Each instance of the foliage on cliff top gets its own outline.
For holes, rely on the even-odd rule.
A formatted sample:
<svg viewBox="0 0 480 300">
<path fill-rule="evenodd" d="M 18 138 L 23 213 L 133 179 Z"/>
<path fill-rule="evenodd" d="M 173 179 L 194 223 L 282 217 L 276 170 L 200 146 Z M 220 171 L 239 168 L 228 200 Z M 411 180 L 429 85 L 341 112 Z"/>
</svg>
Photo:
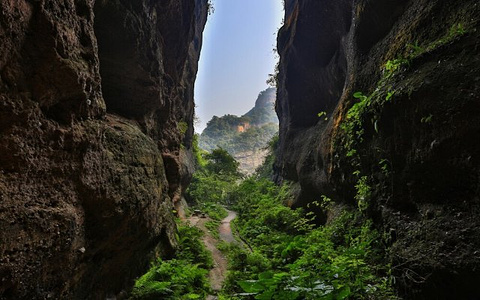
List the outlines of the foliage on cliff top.
<svg viewBox="0 0 480 300">
<path fill-rule="evenodd" d="M 250 150 L 257 150 L 266 146 L 267 142 L 278 130 L 278 120 L 274 110 L 275 94 L 275 89 L 270 88 L 260 93 L 256 102 L 255 107 L 241 117 L 230 115 L 226 115 L 221 117 L 214 116 L 207 124 L 207 126 L 201 135 L 199 141 L 200 147 L 205 150 L 210 151 L 218 147 L 222 147 L 233 155 L 239 152 Z"/>
</svg>

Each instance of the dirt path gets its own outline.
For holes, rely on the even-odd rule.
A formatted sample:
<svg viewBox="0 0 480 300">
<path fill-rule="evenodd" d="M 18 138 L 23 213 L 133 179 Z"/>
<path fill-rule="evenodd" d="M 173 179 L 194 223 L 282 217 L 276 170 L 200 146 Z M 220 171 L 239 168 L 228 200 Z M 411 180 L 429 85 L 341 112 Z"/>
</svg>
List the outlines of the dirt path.
<svg viewBox="0 0 480 300">
<path fill-rule="evenodd" d="M 221 224 L 219 228 L 219 233 L 221 240 L 222 240 L 229 243 L 235 243 L 236 241 L 233 235 L 231 228 L 231 221 L 236 218 L 237 214 L 236 213 L 232 211 L 228 211 L 228 216 L 224 219 L 221 222 Z"/>
<path fill-rule="evenodd" d="M 218 251 L 217 245 L 218 241 L 216 240 L 205 226 L 205 223 L 211 220 L 210 218 L 200 218 L 196 216 L 192 216 L 186 220 L 193 226 L 196 226 L 205 233 L 203 241 L 208 251 L 212 253 L 214 267 L 209 271 L 209 277 L 212 288 L 214 292 L 220 291 L 227 272 L 227 259 L 219 249 Z M 222 220 L 219 230 L 220 239 L 229 243 L 236 242 L 231 229 L 230 223 L 236 216 L 235 212 L 226 210 L 228 211 L 228 216 Z M 206 300 L 212 300 L 217 299 L 215 296 L 208 296 Z"/>
</svg>

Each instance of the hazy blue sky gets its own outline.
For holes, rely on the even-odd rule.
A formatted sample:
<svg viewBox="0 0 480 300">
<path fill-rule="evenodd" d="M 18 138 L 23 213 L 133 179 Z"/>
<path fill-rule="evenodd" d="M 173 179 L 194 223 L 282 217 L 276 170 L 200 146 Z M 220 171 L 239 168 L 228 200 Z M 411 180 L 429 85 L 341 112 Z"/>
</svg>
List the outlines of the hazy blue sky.
<svg viewBox="0 0 480 300">
<path fill-rule="evenodd" d="M 196 113 L 201 122 L 196 124 L 196 131 L 201 132 L 213 115 L 221 116 L 225 114 L 242 115 L 252 108 L 259 92 L 267 88 L 266 82 L 269 73 L 273 73 L 276 60 L 272 50 L 276 43 L 276 32 L 280 26 L 283 17 L 282 0 L 213 0 L 215 11 L 209 18 L 204 34 L 204 40 L 195 92 Z"/>
</svg>

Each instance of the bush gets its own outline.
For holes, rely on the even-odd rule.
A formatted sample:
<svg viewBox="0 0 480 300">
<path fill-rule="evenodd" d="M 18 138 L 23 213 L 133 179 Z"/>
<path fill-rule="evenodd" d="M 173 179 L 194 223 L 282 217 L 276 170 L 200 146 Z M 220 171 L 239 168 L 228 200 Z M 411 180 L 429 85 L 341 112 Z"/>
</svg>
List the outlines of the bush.
<svg viewBox="0 0 480 300">
<path fill-rule="evenodd" d="M 186 196 L 189 201 L 194 204 L 204 203 L 206 207 L 199 207 L 200 209 L 209 208 L 215 209 L 219 213 L 218 208 L 208 207 L 210 203 L 217 204 L 225 204 L 229 202 L 229 195 L 237 185 L 237 181 L 241 178 L 238 169 L 239 163 L 223 149 L 220 148 L 204 155 L 205 161 L 199 165 L 199 169 L 195 172 L 190 185 L 186 192 Z"/>
<path fill-rule="evenodd" d="M 208 271 L 212 266 L 212 259 L 210 254 L 205 248 L 201 240 L 202 232 L 198 229 L 194 227 L 184 226 L 179 226 L 179 247 L 174 259 L 168 260 L 158 259 L 152 266 L 148 272 L 137 280 L 131 294 L 131 299 L 151 300 L 162 299 L 204 299 L 210 290 L 208 279 Z"/>
<path fill-rule="evenodd" d="M 389 282 L 388 267 L 384 263 L 380 234 L 372 227 L 372 223 L 357 210 L 346 211 L 327 225 L 314 228 L 309 219 L 301 210 L 293 210 L 283 205 L 289 194 L 288 187 L 278 187 L 268 180 L 251 178 L 242 182 L 233 194 L 234 206 L 238 213 L 238 218 L 235 223 L 240 233 L 253 248 L 252 254 L 242 249 L 229 248 L 230 272 L 226 282 L 225 292 L 231 295 L 246 293 L 260 299 L 395 299 Z"/>
<path fill-rule="evenodd" d="M 179 241 L 179 245 L 176 256 L 177 259 L 186 261 L 190 263 L 194 263 L 205 269 L 210 269 L 213 265 L 212 258 L 210 253 L 205 247 L 201 239 L 204 233 L 199 229 L 195 227 L 185 226 L 179 226 L 178 229 Z"/>
<path fill-rule="evenodd" d="M 198 265 L 194 265 L 187 263 L 183 260 L 173 259 L 169 261 L 163 261 L 159 260 L 151 269 L 136 282 L 130 299 L 154 300 L 159 299 L 204 299 L 207 294 L 209 289 L 208 276 L 208 271 L 199 267 Z"/>
</svg>

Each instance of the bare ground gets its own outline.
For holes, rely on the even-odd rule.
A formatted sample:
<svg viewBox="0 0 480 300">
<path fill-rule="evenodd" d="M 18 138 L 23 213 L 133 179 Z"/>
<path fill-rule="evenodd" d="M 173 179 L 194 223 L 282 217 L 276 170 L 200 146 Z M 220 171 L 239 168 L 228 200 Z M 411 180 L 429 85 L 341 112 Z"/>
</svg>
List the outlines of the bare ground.
<svg viewBox="0 0 480 300">
<path fill-rule="evenodd" d="M 220 291 L 226 276 L 227 268 L 227 259 L 225 256 L 217 247 L 218 240 L 213 237 L 210 231 L 206 228 L 205 223 L 211 220 L 210 218 L 201 218 L 197 216 L 192 216 L 186 220 L 193 226 L 196 226 L 205 233 L 203 239 L 203 241 L 206 247 L 212 254 L 214 267 L 209 271 L 209 278 L 213 291 L 216 292 Z M 232 211 L 228 211 L 228 216 L 221 221 L 221 225 L 219 227 L 219 235 L 221 240 L 230 243 L 236 242 L 231 229 L 230 222 L 236 217 L 236 213 Z M 209 295 L 206 300 L 212 300 L 217 299 L 214 295 Z"/>
</svg>

